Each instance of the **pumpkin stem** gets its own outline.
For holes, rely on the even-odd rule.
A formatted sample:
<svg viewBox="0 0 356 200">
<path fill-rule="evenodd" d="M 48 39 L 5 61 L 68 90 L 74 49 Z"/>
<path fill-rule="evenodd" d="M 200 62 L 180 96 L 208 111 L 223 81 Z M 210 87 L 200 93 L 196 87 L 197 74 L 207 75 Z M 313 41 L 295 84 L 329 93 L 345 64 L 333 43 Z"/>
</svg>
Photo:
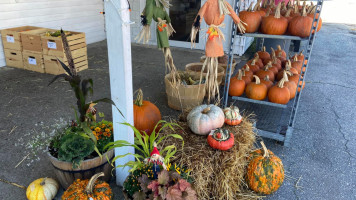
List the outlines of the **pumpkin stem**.
<svg viewBox="0 0 356 200">
<path fill-rule="evenodd" d="M 269 157 L 269 154 L 268 150 L 265 145 L 263 141 L 259 142 L 261 143 L 262 148 L 264 152 L 263 158 L 264 157 Z"/>
<path fill-rule="evenodd" d="M 256 11 L 260 4 L 262 0 L 258 0 L 253 9 L 253 11 Z M 252 2 L 251 3 L 252 5 Z"/>
<path fill-rule="evenodd" d="M 266 75 L 264 78 L 265 81 L 271 81 L 269 79 L 269 75 Z"/>
<path fill-rule="evenodd" d="M 251 65 L 256 65 L 256 58 L 254 58 L 251 63 Z"/>
<path fill-rule="evenodd" d="M 247 10 L 247 11 L 251 12 L 252 11 L 252 7 L 253 3 L 252 1 L 250 5 Z"/>
<path fill-rule="evenodd" d="M 137 96 L 135 101 L 134 104 L 138 106 L 142 106 L 143 104 L 143 93 L 141 89 L 141 88 L 137 90 Z"/>
<path fill-rule="evenodd" d="M 299 10 L 297 5 L 294 5 L 294 14 L 300 13 L 299 12 Z"/>
<path fill-rule="evenodd" d="M 304 50 L 302 50 L 299 54 L 299 56 L 303 56 L 303 54 Z"/>
<path fill-rule="evenodd" d="M 298 61 L 297 54 L 296 53 L 293 60 L 294 62 Z"/>
<path fill-rule="evenodd" d="M 289 71 L 290 71 L 291 67 L 291 62 L 289 59 L 286 63 L 285 69 Z"/>
<path fill-rule="evenodd" d="M 302 12 L 302 16 L 305 17 L 307 16 L 306 7 L 304 4 Z M 304 3 L 305 3 L 305 2 L 304 1 Z"/>
<path fill-rule="evenodd" d="M 211 109 L 210 107 L 206 107 L 202 112 L 203 114 L 207 114 Z"/>
<path fill-rule="evenodd" d="M 252 76 L 254 77 L 256 81 L 254 82 L 258 85 L 262 83 L 260 83 L 260 78 L 258 76 L 254 75 Z"/>
<path fill-rule="evenodd" d="M 284 76 L 278 83 L 278 87 L 280 88 L 284 88 L 284 85 L 285 81 Z"/>
<path fill-rule="evenodd" d="M 245 71 L 250 71 L 250 68 L 248 64 L 246 64 L 245 67 Z"/>
<path fill-rule="evenodd" d="M 263 3 L 262 8 L 266 8 L 267 6 L 267 0 L 265 0 Z"/>
<path fill-rule="evenodd" d="M 287 71 L 284 70 L 283 75 L 283 80 L 284 78 L 286 83 L 287 82 L 289 81 L 287 74 Z"/>
<path fill-rule="evenodd" d="M 245 71 L 243 68 L 242 72 L 242 76 L 246 76 Z"/>
<path fill-rule="evenodd" d="M 45 179 L 44 177 L 40 184 L 41 186 L 45 185 L 45 182 L 47 178 L 46 176 Z"/>
<path fill-rule="evenodd" d="M 282 50 L 280 45 L 277 45 L 277 50 L 280 51 Z"/>
<path fill-rule="evenodd" d="M 263 46 L 263 52 L 266 52 L 266 48 L 267 47 Z"/>
<path fill-rule="evenodd" d="M 93 192 L 93 188 L 97 179 L 102 176 L 104 176 L 104 172 L 99 172 L 101 173 L 98 173 L 92 176 L 88 183 L 88 185 L 86 187 L 85 192 L 88 194 L 92 194 Z"/>
<path fill-rule="evenodd" d="M 265 66 L 264 71 L 268 71 L 271 66 L 270 67 L 269 63 L 266 65 Z"/>
<path fill-rule="evenodd" d="M 274 18 L 275 17 L 276 18 L 280 18 L 281 16 L 280 12 L 281 6 L 281 2 L 279 2 L 276 10 Z"/>
<path fill-rule="evenodd" d="M 238 71 L 238 75 L 237 79 L 240 80 L 242 80 L 242 70 L 240 68 Z"/>
<path fill-rule="evenodd" d="M 291 9 L 288 9 L 285 15 L 285 17 L 290 17 L 291 11 L 294 9 L 289 8 Z"/>
</svg>

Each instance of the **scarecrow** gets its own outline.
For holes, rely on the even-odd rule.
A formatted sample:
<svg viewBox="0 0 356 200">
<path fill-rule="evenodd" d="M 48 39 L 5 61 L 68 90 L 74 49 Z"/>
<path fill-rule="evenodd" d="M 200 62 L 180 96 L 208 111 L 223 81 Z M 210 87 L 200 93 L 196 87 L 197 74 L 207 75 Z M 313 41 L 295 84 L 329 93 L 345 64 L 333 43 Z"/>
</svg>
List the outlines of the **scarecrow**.
<svg viewBox="0 0 356 200">
<path fill-rule="evenodd" d="M 167 170 L 167 168 L 165 164 L 164 163 L 164 159 L 160 154 L 157 148 L 157 146 L 155 142 L 154 143 L 154 147 L 150 155 L 151 156 L 150 158 L 146 158 L 144 161 L 145 164 L 153 164 L 152 169 L 154 175 L 154 179 L 157 179 L 158 174 L 160 171 L 160 166 L 162 166 L 164 170 Z"/>
<path fill-rule="evenodd" d="M 167 69 L 171 72 L 176 70 L 173 61 L 172 55 L 169 46 L 169 36 L 175 31 L 171 24 L 171 20 L 168 14 L 165 9 L 170 7 L 168 0 L 146 0 L 146 5 L 141 15 L 141 21 L 143 28 L 139 34 L 135 39 L 139 42 L 142 41 L 144 45 L 148 42 L 151 36 L 150 31 L 150 27 L 152 19 L 157 22 L 157 27 L 156 31 L 157 39 L 157 44 L 158 48 L 163 50 L 164 55 L 165 59 L 165 65 Z"/>
<path fill-rule="evenodd" d="M 192 47 L 196 46 L 195 45 L 196 35 L 200 28 L 200 24 L 203 18 L 209 27 L 207 31 L 208 37 L 206 44 L 206 58 L 204 62 L 202 72 L 203 72 L 206 66 L 207 72 L 205 79 L 207 84 L 208 92 L 208 101 L 212 100 L 217 93 L 219 98 L 219 91 L 217 79 L 218 62 L 218 58 L 224 56 L 222 40 L 226 40 L 225 39 L 224 35 L 220 29 L 225 27 L 224 20 L 226 14 L 230 15 L 233 19 L 234 22 L 241 33 L 245 33 L 245 27 L 242 25 L 247 25 L 246 23 L 242 22 L 234 11 L 229 3 L 224 0 L 207 0 L 207 2 L 203 5 L 199 11 L 194 23 L 192 27 L 191 35 L 191 39 Z"/>
</svg>

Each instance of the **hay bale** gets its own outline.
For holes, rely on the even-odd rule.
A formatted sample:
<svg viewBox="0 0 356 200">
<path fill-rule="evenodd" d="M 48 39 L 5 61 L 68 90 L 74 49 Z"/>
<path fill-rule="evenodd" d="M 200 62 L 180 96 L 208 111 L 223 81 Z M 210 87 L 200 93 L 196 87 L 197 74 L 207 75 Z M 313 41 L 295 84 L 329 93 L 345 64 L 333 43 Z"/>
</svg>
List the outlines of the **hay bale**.
<svg viewBox="0 0 356 200">
<path fill-rule="evenodd" d="M 260 197 L 248 190 L 244 179 L 247 163 L 247 157 L 248 155 L 254 147 L 256 136 L 253 130 L 253 125 L 246 116 L 240 126 L 223 126 L 230 130 L 235 135 L 235 146 L 227 151 L 222 151 L 211 148 L 207 142 L 207 137 L 197 135 L 191 132 L 186 122 L 177 122 L 184 129 L 178 132 L 184 139 L 184 148 L 181 147 L 181 142 L 173 138 L 168 138 L 161 146 L 175 144 L 179 150 L 176 154 L 174 159 L 172 162 L 183 164 L 192 170 L 192 176 L 194 180 L 194 187 L 197 193 L 199 199 L 256 199 Z M 163 135 L 173 133 L 167 130 Z"/>
</svg>

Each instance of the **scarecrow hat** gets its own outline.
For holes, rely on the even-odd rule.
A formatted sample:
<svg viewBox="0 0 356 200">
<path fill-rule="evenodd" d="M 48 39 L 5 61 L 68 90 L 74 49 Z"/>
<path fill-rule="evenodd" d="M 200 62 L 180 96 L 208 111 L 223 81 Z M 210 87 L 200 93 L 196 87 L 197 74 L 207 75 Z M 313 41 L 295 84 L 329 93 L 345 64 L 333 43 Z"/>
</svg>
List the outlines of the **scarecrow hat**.
<svg viewBox="0 0 356 200">
<path fill-rule="evenodd" d="M 153 154 L 157 154 L 160 155 L 159 151 L 158 151 L 156 142 L 154 142 L 154 147 L 150 155 L 151 157 Z"/>
</svg>

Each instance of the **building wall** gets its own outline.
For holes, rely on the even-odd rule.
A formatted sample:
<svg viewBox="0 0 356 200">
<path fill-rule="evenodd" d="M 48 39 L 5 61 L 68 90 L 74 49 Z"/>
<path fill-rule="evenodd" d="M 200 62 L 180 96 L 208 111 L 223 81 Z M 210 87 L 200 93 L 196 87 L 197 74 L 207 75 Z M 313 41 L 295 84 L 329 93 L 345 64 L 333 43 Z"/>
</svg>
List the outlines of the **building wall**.
<svg viewBox="0 0 356 200">
<path fill-rule="evenodd" d="M 62 28 L 66 30 L 84 32 L 86 33 L 86 39 L 88 44 L 99 41 L 104 40 L 106 36 L 104 28 L 104 16 L 99 12 L 103 11 L 103 0 L 24 0 L 0 0 L 0 29 L 3 29 L 28 25 L 33 26 L 37 26 L 47 28 L 59 29 Z M 0 67 L 5 65 L 5 60 L 2 45 L 0 41 Z"/>
</svg>

